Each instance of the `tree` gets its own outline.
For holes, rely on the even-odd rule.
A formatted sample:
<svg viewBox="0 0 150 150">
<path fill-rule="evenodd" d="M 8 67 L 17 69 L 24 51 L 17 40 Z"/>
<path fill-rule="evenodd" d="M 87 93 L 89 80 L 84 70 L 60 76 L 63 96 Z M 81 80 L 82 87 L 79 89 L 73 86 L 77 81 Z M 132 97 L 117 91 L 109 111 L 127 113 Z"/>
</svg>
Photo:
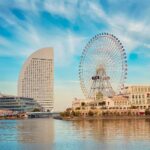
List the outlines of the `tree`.
<svg viewBox="0 0 150 150">
<path fill-rule="evenodd" d="M 145 115 L 150 115 L 150 110 L 148 109 L 145 110 Z"/>
<path fill-rule="evenodd" d="M 40 109 L 38 108 L 34 108 L 33 112 L 40 112 Z"/>
<path fill-rule="evenodd" d="M 95 114 L 91 111 L 89 111 L 88 114 L 88 116 L 93 116 Z"/>
<path fill-rule="evenodd" d="M 76 110 L 80 110 L 80 107 L 77 107 Z"/>
<path fill-rule="evenodd" d="M 75 116 L 79 117 L 81 114 L 78 110 L 76 113 L 75 111 Z"/>
<path fill-rule="evenodd" d="M 82 101 L 81 106 L 85 106 L 85 103 L 83 102 Z"/>
<path fill-rule="evenodd" d="M 69 117 L 70 115 L 70 113 L 66 111 L 62 112 L 59 114 L 63 117 Z"/>
</svg>

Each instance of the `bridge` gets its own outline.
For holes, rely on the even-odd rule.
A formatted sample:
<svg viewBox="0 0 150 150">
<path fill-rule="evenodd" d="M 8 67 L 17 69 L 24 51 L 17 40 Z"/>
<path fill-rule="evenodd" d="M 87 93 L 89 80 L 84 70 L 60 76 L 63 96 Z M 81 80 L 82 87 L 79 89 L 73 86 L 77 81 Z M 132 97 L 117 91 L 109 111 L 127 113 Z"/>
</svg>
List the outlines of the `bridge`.
<svg viewBox="0 0 150 150">
<path fill-rule="evenodd" d="M 29 117 L 27 118 L 46 118 L 58 116 L 60 115 L 60 112 L 28 112 L 25 114 Z"/>
</svg>

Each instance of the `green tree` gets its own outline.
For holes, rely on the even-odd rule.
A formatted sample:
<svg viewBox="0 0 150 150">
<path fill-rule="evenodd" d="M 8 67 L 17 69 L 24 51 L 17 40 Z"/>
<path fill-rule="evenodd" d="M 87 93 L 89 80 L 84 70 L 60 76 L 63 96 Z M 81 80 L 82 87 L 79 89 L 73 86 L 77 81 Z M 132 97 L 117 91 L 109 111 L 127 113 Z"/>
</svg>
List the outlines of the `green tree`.
<svg viewBox="0 0 150 150">
<path fill-rule="evenodd" d="M 150 110 L 148 109 L 145 110 L 145 115 L 150 115 Z"/>
<path fill-rule="evenodd" d="M 88 114 L 88 116 L 94 116 L 94 113 L 91 111 L 89 111 Z"/>
<path fill-rule="evenodd" d="M 40 109 L 38 108 L 34 108 L 33 112 L 40 112 Z"/>
</svg>

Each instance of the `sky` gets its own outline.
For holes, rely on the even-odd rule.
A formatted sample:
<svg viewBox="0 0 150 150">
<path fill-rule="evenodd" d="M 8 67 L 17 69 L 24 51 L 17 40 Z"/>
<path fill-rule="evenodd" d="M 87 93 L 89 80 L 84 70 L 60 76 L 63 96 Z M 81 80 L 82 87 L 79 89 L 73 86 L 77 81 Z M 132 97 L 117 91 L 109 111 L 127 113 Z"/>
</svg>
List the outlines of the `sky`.
<svg viewBox="0 0 150 150">
<path fill-rule="evenodd" d="M 127 85 L 138 84 L 150 84 L 150 26 L 150 7 L 149 0 L 105 0 L 29 0 L 7 0 L 3 1 L 1 0 L 0 3 L 0 92 L 7 94 L 17 95 L 17 84 L 20 71 L 22 66 L 27 58 L 35 51 L 44 47 L 53 47 L 55 52 L 54 60 L 55 64 L 54 96 L 55 108 L 56 111 L 63 110 L 71 105 L 72 100 L 76 97 L 83 98 L 78 75 L 78 68 L 82 51 L 89 40 L 95 35 L 99 33 L 106 32 L 111 33 L 118 37 L 126 50 L 128 63 L 128 77 L 126 83 Z"/>
</svg>

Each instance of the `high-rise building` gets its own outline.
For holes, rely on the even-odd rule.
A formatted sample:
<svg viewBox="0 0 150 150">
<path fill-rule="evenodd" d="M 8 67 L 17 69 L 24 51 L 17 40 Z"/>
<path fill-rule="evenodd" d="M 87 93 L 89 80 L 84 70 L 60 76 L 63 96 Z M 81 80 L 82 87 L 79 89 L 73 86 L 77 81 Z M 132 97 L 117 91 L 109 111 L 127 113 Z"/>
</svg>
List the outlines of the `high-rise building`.
<svg viewBox="0 0 150 150">
<path fill-rule="evenodd" d="M 54 59 L 53 48 L 43 48 L 33 53 L 27 60 L 24 65 L 20 74 L 18 85 L 18 95 L 22 97 L 25 97 L 32 98 L 38 102 L 41 106 L 43 109 L 43 111 L 51 111 L 53 108 L 53 90 L 54 70 Z"/>
</svg>

